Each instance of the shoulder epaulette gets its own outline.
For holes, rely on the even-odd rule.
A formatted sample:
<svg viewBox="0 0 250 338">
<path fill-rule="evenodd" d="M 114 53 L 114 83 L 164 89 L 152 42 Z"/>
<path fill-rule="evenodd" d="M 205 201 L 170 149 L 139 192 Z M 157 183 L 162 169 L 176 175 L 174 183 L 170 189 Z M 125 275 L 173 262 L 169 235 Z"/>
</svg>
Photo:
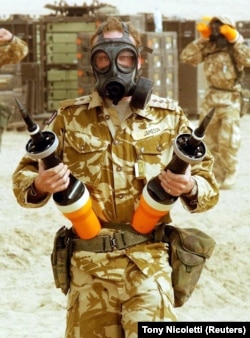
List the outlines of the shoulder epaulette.
<svg viewBox="0 0 250 338">
<path fill-rule="evenodd" d="M 67 99 L 59 103 L 60 108 L 64 109 L 70 106 L 72 106 L 85 105 L 90 103 L 90 96 L 88 95 L 80 97 L 79 97 L 72 99 Z"/>
<path fill-rule="evenodd" d="M 173 110 L 173 111 L 177 109 L 178 107 L 178 102 L 170 98 L 165 98 L 154 95 L 151 95 L 151 97 L 149 103 L 148 103 L 150 107 L 160 108 L 165 109 Z"/>
</svg>

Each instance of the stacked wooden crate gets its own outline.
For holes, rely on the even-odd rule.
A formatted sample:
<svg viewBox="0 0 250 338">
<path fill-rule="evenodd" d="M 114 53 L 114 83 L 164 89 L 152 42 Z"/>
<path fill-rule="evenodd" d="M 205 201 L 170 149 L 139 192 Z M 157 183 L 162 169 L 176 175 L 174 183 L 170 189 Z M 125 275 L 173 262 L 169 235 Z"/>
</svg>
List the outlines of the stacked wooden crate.
<svg viewBox="0 0 250 338">
<path fill-rule="evenodd" d="M 63 100 L 79 96 L 78 89 L 77 64 L 78 64 L 77 47 L 77 34 L 82 31 L 87 32 L 95 30 L 95 22 L 83 20 L 81 17 L 67 17 L 47 16 L 40 19 L 41 57 L 42 72 L 43 94 L 44 110 L 48 111 L 48 112 L 56 110 L 59 106 L 59 102 Z"/>
<path fill-rule="evenodd" d="M 152 49 L 152 53 L 148 52 L 142 53 L 143 58 L 142 71 L 142 76 L 146 77 L 154 81 L 153 93 L 160 96 L 164 97 L 168 96 L 176 100 L 178 99 L 178 61 L 177 38 L 177 32 L 164 32 L 160 33 L 150 32 L 146 32 L 142 34 L 142 39 L 143 45 L 151 49 Z"/>
</svg>

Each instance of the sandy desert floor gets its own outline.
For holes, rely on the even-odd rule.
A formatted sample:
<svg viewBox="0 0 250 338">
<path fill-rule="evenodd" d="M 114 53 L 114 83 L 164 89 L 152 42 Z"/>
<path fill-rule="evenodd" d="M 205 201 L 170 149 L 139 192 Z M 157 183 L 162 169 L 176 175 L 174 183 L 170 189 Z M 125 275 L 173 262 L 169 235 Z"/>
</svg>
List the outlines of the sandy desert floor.
<svg viewBox="0 0 250 338">
<path fill-rule="evenodd" d="M 17 204 L 12 192 L 11 183 L 11 175 L 23 153 L 29 136 L 24 132 L 6 131 L 3 136 L 2 150 L 0 154 L 0 179 L 1 195 L 0 218 L 0 241 L 1 245 L 0 266 L 1 273 L 0 286 L 1 291 L 0 310 L 0 336 L 11 338 L 60 338 L 64 337 L 66 298 L 59 289 L 55 289 L 50 262 L 50 256 L 54 235 L 57 229 L 68 222 L 59 212 L 51 200 L 44 208 L 34 210 L 24 209 Z M 240 151 L 240 171 L 237 183 L 231 190 L 221 190 L 219 203 L 211 210 L 202 214 L 191 215 L 177 203 L 172 210 L 172 214 L 175 224 L 184 227 L 197 227 L 211 235 L 216 241 L 216 247 L 212 256 L 207 262 L 197 286 L 190 300 L 182 307 L 176 310 L 180 321 L 249 321 L 250 315 L 250 265 L 249 258 L 250 238 L 250 176 L 249 172 L 250 152 L 250 115 L 245 115 L 241 120 L 242 136 L 242 143 Z"/>
</svg>

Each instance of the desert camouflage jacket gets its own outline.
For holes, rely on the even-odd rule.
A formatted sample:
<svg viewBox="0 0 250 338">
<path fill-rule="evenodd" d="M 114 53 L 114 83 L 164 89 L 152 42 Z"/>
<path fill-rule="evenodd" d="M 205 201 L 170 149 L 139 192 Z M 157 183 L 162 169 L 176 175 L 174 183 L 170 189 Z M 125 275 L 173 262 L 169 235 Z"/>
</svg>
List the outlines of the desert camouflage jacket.
<svg viewBox="0 0 250 338">
<path fill-rule="evenodd" d="M 8 42 L 3 44 L 2 42 L 0 45 L 0 67 L 1 67 L 6 64 L 14 64 L 19 62 L 20 61 L 27 55 L 28 51 L 28 47 L 26 42 L 22 40 L 15 36 L 14 37 L 10 42 Z"/>
<path fill-rule="evenodd" d="M 58 156 L 67 164 L 73 175 L 83 182 L 89 191 L 92 198 L 93 209 L 101 221 L 130 222 L 137 206 L 144 186 L 149 179 L 159 174 L 172 158 L 173 152 L 173 142 L 179 133 L 191 133 L 191 127 L 183 112 L 176 102 L 170 99 L 162 98 L 152 95 L 151 99 L 144 110 L 136 110 L 119 126 L 114 137 L 110 131 L 110 108 L 106 107 L 96 91 L 90 95 L 62 102 L 56 117 L 47 128 L 55 133 L 60 141 L 57 150 Z M 192 212 L 201 212 L 211 208 L 218 202 L 218 191 L 212 171 L 213 159 L 208 151 L 203 162 L 192 167 L 192 173 L 197 181 L 199 193 L 197 202 L 181 198 L 182 204 Z M 37 174 L 37 163 L 25 155 L 20 162 L 13 175 L 13 189 L 18 202 L 24 207 L 39 207 L 45 204 L 50 196 L 35 205 L 27 201 L 27 194 L 30 189 L 31 184 Z M 139 177 L 135 176 L 135 164 L 141 160 L 144 164 L 144 175 Z"/>
<path fill-rule="evenodd" d="M 232 59 L 235 60 L 236 69 L 240 72 L 246 67 L 250 67 L 250 48 L 244 43 L 227 44 L 229 45 L 223 49 L 216 48 L 215 44 L 211 42 L 201 43 L 196 40 L 187 45 L 182 51 L 180 55 L 180 61 L 195 66 L 203 62 L 204 71 L 208 85 L 219 89 L 241 91 L 241 86 L 238 82 L 238 77 Z"/>
</svg>

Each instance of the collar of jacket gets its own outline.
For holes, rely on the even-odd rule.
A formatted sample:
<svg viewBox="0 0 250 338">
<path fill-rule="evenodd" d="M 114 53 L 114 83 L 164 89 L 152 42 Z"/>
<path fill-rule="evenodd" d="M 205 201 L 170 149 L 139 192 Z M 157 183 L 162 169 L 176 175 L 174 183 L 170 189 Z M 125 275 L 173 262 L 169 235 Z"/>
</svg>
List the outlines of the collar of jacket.
<svg viewBox="0 0 250 338">
<path fill-rule="evenodd" d="M 92 109 L 98 107 L 102 107 L 104 106 L 104 102 L 102 98 L 98 93 L 97 91 L 93 91 L 90 96 L 90 103 L 89 101 L 88 109 Z M 138 115 L 144 118 L 146 118 L 150 120 L 153 120 L 153 116 L 149 113 L 149 106 L 147 105 L 144 110 L 137 109 L 133 109 L 133 113 Z"/>
</svg>

